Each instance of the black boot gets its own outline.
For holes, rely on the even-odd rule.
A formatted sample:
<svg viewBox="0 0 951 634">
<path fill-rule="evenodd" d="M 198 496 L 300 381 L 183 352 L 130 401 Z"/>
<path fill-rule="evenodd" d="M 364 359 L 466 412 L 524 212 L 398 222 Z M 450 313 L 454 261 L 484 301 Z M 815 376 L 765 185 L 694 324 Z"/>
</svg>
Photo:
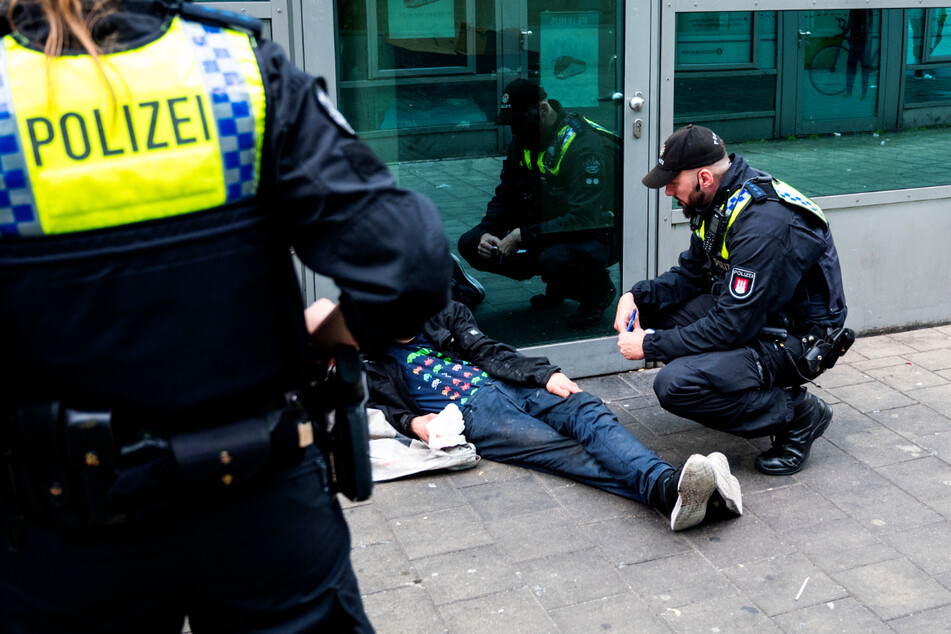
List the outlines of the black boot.
<svg viewBox="0 0 951 634">
<path fill-rule="evenodd" d="M 593 283 L 591 288 L 583 293 L 583 297 L 579 300 L 580 304 L 576 311 L 570 316 L 567 322 L 567 326 L 572 329 L 585 329 L 596 325 L 600 322 L 605 311 L 612 303 L 616 294 L 616 289 L 605 270 L 602 279 Z"/>
<path fill-rule="evenodd" d="M 769 475 L 791 475 L 801 471 L 807 459 L 813 442 L 823 434 L 833 417 L 833 409 L 829 404 L 814 395 L 807 393 L 804 399 L 795 407 L 793 419 L 788 428 L 775 438 L 772 448 L 759 455 L 755 460 L 755 465 L 758 470 Z"/>
</svg>

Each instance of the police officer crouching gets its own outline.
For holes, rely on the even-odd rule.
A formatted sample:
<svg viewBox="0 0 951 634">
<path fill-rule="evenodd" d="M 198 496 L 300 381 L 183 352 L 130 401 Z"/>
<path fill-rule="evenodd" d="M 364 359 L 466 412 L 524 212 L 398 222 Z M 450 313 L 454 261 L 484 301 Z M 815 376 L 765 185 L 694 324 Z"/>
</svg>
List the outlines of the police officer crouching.
<svg viewBox="0 0 951 634">
<path fill-rule="evenodd" d="M 180 632 L 187 613 L 193 631 L 371 631 L 349 559 L 350 538 L 323 457 L 326 402 L 310 393 L 317 361 L 309 349 L 301 295 L 289 247 L 311 268 L 334 279 L 340 290 L 340 311 L 362 349 L 414 331 L 445 304 L 451 267 L 446 240 L 431 202 L 397 187 L 383 164 L 356 137 L 316 80 L 293 67 L 275 43 L 257 41 L 258 21 L 201 7 L 129 0 L 114 3 L 14 0 L 7 7 L 0 49 L 0 177 L 0 319 L 5 337 L 0 442 L 5 471 L 0 483 L 0 628 L 5 632 Z"/>
<path fill-rule="evenodd" d="M 578 306 L 566 321 L 569 328 L 582 329 L 597 325 L 617 293 L 606 268 L 617 261 L 616 211 L 620 203 L 615 175 L 620 142 L 610 131 L 578 114 L 567 111 L 533 79 L 515 79 L 504 90 L 499 108 L 499 122 L 512 128 L 513 137 L 502 170 L 501 179 L 480 223 L 459 237 L 458 251 L 473 268 L 522 281 L 539 275 L 546 284 L 546 293 L 531 297 L 531 306 L 541 310 L 558 308 L 566 299 L 577 300 Z M 466 280 L 457 267 L 457 286 L 466 287 Z M 465 297 L 457 294 L 456 299 L 465 302 Z"/>
<path fill-rule="evenodd" d="M 827 218 L 816 204 L 790 186 L 748 165 L 740 155 L 727 155 L 722 139 L 709 128 L 689 124 L 673 133 L 662 147 L 658 164 L 642 181 L 649 188 L 660 188 L 680 202 L 693 230 L 688 248 L 680 256 L 679 265 L 652 280 L 640 281 L 619 299 L 615 323 L 620 351 L 628 359 L 647 359 L 666 363 L 655 378 L 654 389 L 662 406 L 675 414 L 745 438 L 773 436 L 773 446 L 755 459 L 756 468 L 769 475 L 789 475 L 802 470 L 814 441 L 821 436 L 833 418 L 833 408 L 801 386 L 832 366 L 854 341 L 854 333 L 843 326 L 847 314 L 839 261 Z"/>
</svg>

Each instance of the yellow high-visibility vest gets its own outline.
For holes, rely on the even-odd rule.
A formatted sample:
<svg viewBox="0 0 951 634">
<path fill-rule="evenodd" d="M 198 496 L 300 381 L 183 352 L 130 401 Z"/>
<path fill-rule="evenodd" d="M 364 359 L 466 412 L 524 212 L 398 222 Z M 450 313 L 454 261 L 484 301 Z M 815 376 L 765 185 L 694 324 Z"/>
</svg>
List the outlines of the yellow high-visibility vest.
<svg viewBox="0 0 951 634">
<path fill-rule="evenodd" d="M 80 232 L 191 213 L 254 197 L 258 188 L 265 120 L 265 94 L 251 39 L 247 34 L 176 18 L 159 38 L 138 48 L 100 56 L 107 83 L 89 55 L 64 55 L 48 59 L 43 53 L 24 46 L 10 35 L 0 41 L 0 238 Z"/>
</svg>

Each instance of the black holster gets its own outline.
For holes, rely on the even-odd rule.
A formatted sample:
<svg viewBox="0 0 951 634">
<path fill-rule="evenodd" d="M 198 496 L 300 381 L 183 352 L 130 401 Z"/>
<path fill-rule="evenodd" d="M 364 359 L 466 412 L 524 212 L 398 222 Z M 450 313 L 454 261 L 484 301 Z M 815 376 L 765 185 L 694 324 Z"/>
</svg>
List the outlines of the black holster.
<svg viewBox="0 0 951 634">
<path fill-rule="evenodd" d="M 364 367 L 358 351 L 351 346 L 337 346 L 332 363 L 317 368 L 317 375 L 308 394 L 308 410 L 326 412 L 326 425 L 319 426 L 315 419 L 315 435 L 326 459 L 332 492 L 341 493 L 353 501 L 362 501 L 370 498 L 373 483 L 369 454 L 369 434 L 366 407 L 368 392 Z"/>
</svg>

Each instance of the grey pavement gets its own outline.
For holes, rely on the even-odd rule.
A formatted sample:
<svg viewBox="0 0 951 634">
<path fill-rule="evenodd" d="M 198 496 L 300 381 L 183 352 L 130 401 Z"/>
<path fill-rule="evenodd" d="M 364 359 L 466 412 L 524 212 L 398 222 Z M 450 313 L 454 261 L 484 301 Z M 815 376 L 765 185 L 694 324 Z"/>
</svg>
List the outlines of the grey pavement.
<svg viewBox="0 0 951 634">
<path fill-rule="evenodd" d="M 951 325 L 861 338 L 835 368 L 822 376 L 813 390 L 834 405 L 835 418 L 824 436 L 816 442 L 805 470 L 791 477 L 767 477 L 754 470 L 753 457 L 768 446 L 768 439 L 746 440 L 716 432 L 662 411 L 651 389 L 655 369 L 584 379 L 581 386 L 605 400 L 626 427 L 669 462 L 680 463 L 692 453 L 724 452 L 743 487 L 745 516 L 672 533 L 665 518 L 648 507 L 568 480 L 483 460 L 474 470 L 431 474 L 377 485 L 369 502 L 344 505 L 352 536 L 352 559 L 369 617 L 379 633 L 442 632 L 506 634 L 512 632 L 951 632 Z"/>
</svg>

